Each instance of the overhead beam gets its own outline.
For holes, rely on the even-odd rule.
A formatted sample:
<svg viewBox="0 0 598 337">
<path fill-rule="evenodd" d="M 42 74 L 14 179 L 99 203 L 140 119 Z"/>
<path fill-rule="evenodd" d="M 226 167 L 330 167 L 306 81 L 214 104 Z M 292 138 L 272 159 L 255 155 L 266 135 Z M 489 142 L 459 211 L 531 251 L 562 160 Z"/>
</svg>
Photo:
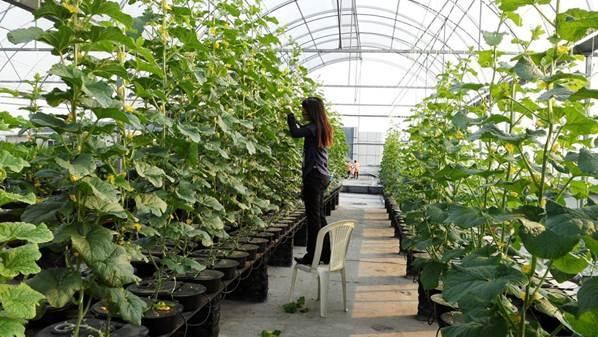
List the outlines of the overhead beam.
<svg viewBox="0 0 598 337">
<path fill-rule="evenodd" d="M 26 10 L 32 12 L 39 8 L 40 6 L 41 1 L 39 0 L 3 0 L 6 2 Z"/>
<path fill-rule="evenodd" d="M 594 54 L 594 52 L 598 50 L 598 32 L 595 32 L 575 44 L 572 51 L 576 54 L 580 54 L 588 56 Z"/>
<path fill-rule="evenodd" d="M 50 48 L 38 48 L 32 47 L 34 48 L 25 47 L 21 48 L 17 47 L 0 47 L 0 52 L 50 52 L 54 49 Z"/>
<path fill-rule="evenodd" d="M 320 54 L 333 53 L 360 53 L 383 54 L 424 54 L 441 55 L 445 54 L 450 55 L 468 55 L 475 54 L 477 51 L 461 50 L 428 49 L 370 49 L 352 48 L 334 49 L 304 48 L 300 50 L 304 53 L 316 53 Z M 286 48 L 280 48 L 278 52 L 292 52 L 292 49 Z M 514 52 L 504 52 L 503 55 L 518 55 Z"/>
<path fill-rule="evenodd" d="M 408 86 L 384 85 L 376 85 L 354 84 L 321 84 L 320 87 L 331 88 L 355 88 L 378 89 L 420 89 L 424 90 L 426 89 L 431 90 L 437 87 L 431 86 L 418 86 L 414 85 Z"/>
</svg>

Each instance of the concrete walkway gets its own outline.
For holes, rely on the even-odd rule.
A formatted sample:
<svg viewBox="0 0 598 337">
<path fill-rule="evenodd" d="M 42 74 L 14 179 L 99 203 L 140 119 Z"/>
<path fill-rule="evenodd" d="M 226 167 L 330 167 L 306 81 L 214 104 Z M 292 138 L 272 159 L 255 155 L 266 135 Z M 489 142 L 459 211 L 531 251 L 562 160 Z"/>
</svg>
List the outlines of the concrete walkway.
<svg viewBox="0 0 598 337">
<path fill-rule="evenodd" d="M 281 337 L 435 337 L 437 326 L 414 320 L 417 309 L 417 284 L 410 279 L 405 278 L 405 258 L 398 255 L 398 240 L 394 239 L 381 196 L 341 193 L 339 206 L 328 219 L 329 223 L 342 219 L 356 219 L 359 224 L 353 235 L 348 257 L 348 289 L 349 313 L 343 312 L 340 278 L 337 273 L 332 275 L 329 290 L 328 317 L 319 318 L 319 302 L 315 301 L 317 289 L 316 278 L 309 274 L 299 272 L 295 294 L 296 297 L 305 296 L 308 313 L 285 314 L 281 306 L 288 302 L 291 268 L 269 267 L 269 299 L 264 303 L 247 303 L 225 300 L 222 305 L 220 337 L 259 337 L 262 330 L 282 330 Z M 295 256 L 303 256 L 304 247 L 295 248 Z"/>
</svg>

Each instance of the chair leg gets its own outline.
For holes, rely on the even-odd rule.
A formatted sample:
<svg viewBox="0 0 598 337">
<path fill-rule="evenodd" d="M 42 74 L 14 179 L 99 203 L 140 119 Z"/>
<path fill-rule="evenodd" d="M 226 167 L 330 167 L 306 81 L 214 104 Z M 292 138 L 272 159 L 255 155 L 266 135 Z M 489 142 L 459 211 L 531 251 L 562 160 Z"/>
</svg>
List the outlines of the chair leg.
<svg viewBox="0 0 598 337">
<path fill-rule="evenodd" d="M 348 307 L 346 293 L 346 287 L 347 289 L 346 280 L 346 273 L 344 268 L 340 270 L 341 276 L 342 289 L 343 303 L 345 312 L 349 312 Z"/>
<path fill-rule="evenodd" d="M 295 285 L 297 274 L 297 269 L 294 265 L 292 272 L 291 281 L 291 285 L 289 295 L 289 303 L 293 301 L 293 297 Z"/>
<path fill-rule="evenodd" d="M 328 290 L 329 276 L 329 272 L 327 271 L 323 271 L 319 273 L 320 297 L 320 316 L 322 317 L 326 317 L 327 309 L 327 302 L 328 296 L 327 292 Z"/>
<path fill-rule="evenodd" d="M 317 274 L 317 282 L 318 286 L 317 293 L 316 301 L 319 301 L 321 299 L 320 292 L 321 287 L 320 280 L 320 276 L 321 275 Z"/>
</svg>

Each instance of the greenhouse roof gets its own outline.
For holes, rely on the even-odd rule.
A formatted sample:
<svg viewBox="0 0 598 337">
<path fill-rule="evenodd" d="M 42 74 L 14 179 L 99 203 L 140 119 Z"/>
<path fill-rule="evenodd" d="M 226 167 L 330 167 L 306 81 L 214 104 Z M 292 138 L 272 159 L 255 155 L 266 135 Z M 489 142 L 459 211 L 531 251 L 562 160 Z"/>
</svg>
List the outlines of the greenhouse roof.
<svg viewBox="0 0 598 337">
<path fill-rule="evenodd" d="M 496 31 L 499 24 L 498 8 L 495 1 L 489 0 L 265 0 L 261 2 L 264 15 L 274 16 L 280 22 L 271 29 L 281 28 L 285 32 L 281 47 L 282 56 L 297 46 L 303 51 L 300 61 L 322 85 L 325 96 L 334 109 L 343 114 L 346 126 L 363 125 L 375 130 L 385 130 L 390 124 L 386 117 L 392 116 L 395 123 L 400 123 L 400 118 L 408 115 L 411 108 L 433 90 L 437 74 L 443 71 L 447 62 L 454 63 L 476 51 L 484 48 L 483 31 Z M 52 24 L 46 20 L 35 21 L 30 13 L 21 8 L 36 4 L 38 0 L 13 0 L 0 3 L 0 85 L 18 87 L 37 72 L 44 72 L 56 60 L 43 45 L 32 43 L 16 46 L 7 41 L 6 34 L 12 29 L 37 25 L 43 28 Z M 551 17 L 555 11 L 554 4 L 538 6 L 539 11 L 527 6 L 518 13 L 524 18 L 522 25 L 504 24 L 499 30 L 511 36 L 528 37 L 532 28 L 539 25 L 548 33 L 553 29 L 542 22 L 540 11 Z M 598 2 L 587 0 L 562 1 L 561 9 L 578 8 L 598 10 Z M 476 68 L 475 81 L 488 81 L 488 73 Z M 517 52 L 517 47 L 505 39 L 500 49 Z M 0 105 L 15 104 L 0 95 Z"/>
</svg>

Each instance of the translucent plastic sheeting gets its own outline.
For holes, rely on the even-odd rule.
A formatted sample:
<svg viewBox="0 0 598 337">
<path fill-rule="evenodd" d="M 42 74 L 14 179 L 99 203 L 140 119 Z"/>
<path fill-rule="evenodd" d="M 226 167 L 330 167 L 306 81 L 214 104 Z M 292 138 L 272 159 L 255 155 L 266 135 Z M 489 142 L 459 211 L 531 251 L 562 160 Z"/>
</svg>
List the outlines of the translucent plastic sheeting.
<svg viewBox="0 0 598 337">
<path fill-rule="evenodd" d="M 364 131 L 385 131 L 391 124 L 404 125 L 404 117 L 409 114 L 410 107 L 432 92 L 438 74 L 443 71 L 447 62 L 455 63 L 468 55 L 468 49 L 484 49 L 481 31 L 496 31 L 499 20 L 495 2 L 491 0 L 264 0 L 260 2 L 264 14 L 276 17 L 280 25 L 272 25 L 272 30 L 283 27 L 285 33 L 281 47 L 281 54 L 296 44 L 304 50 L 300 61 L 322 85 L 323 93 L 329 102 L 343 104 L 330 107 L 345 116 L 343 120 L 347 126 L 359 126 Z M 44 29 L 52 24 L 46 20 L 35 21 L 30 13 L 0 0 L 0 86 L 24 89 L 28 86 L 21 82 L 32 78 L 35 73 L 44 74 L 56 61 L 43 44 L 30 43 L 16 46 L 7 41 L 6 35 L 10 30 L 35 24 Z M 521 28 L 511 24 L 503 25 L 500 30 L 512 36 L 527 38 L 531 28 L 541 24 L 548 33 L 553 29 L 543 24 L 539 13 L 528 7 L 519 11 L 525 22 Z M 598 10 L 598 0 L 568 0 L 561 2 L 561 10 L 576 8 Z M 0 94 L 0 110 L 12 111 L 26 103 Z M 477 68 L 478 74 L 466 80 L 486 82 L 491 75 Z M 500 50 L 517 52 L 517 47 L 510 43 L 511 38 L 505 38 Z M 554 2 L 550 5 L 539 6 L 549 18 L 554 15 Z M 140 14 L 138 9 L 129 6 L 125 9 L 134 16 Z M 210 0 L 203 2 L 209 7 L 219 0 Z M 595 79 L 598 66 L 594 66 L 593 75 Z M 585 73 L 585 64 L 578 70 Z M 547 46 L 535 45 L 536 50 Z M 360 114 L 371 117 L 357 118 Z M 245 0 L 251 4 L 256 0 Z M 57 80 L 48 77 L 47 81 Z"/>
</svg>

